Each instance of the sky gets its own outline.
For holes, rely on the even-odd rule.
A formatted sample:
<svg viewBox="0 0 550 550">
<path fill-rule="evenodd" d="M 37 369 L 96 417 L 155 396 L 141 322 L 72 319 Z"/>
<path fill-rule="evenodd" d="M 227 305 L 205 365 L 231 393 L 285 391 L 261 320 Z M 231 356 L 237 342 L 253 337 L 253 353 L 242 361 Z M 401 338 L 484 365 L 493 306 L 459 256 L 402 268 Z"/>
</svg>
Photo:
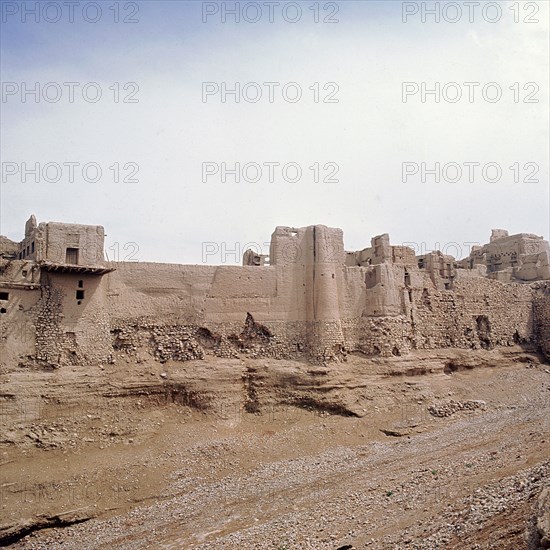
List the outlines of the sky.
<svg viewBox="0 0 550 550">
<path fill-rule="evenodd" d="M 0 234 L 21 241 L 25 222 L 33 212 L 39 222 L 55 221 L 105 226 L 108 259 L 178 263 L 238 264 L 246 247 L 266 252 L 275 226 L 301 227 L 315 223 L 343 229 L 346 250 L 365 249 L 374 235 L 389 233 L 392 244 L 408 244 L 420 253 L 439 248 L 458 257 L 466 256 L 472 243 L 486 243 L 494 227 L 550 237 L 549 145 L 549 2 L 415 2 L 358 0 L 330 2 L 207 2 L 194 1 L 2 2 L 1 39 L 1 145 Z"/>
</svg>

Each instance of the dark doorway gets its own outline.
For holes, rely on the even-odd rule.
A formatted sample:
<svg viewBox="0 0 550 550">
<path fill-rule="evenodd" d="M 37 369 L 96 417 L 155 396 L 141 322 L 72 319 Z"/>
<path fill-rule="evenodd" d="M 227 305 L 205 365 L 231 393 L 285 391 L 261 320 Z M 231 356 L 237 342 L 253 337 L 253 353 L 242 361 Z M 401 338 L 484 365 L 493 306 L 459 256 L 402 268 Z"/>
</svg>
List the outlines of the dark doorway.
<svg viewBox="0 0 550 550">
<path fill-rule="evenodd" d="M 67 264 L 78 265 L 78 248 L 66 248 L 66 262 Z"/>
</svg>

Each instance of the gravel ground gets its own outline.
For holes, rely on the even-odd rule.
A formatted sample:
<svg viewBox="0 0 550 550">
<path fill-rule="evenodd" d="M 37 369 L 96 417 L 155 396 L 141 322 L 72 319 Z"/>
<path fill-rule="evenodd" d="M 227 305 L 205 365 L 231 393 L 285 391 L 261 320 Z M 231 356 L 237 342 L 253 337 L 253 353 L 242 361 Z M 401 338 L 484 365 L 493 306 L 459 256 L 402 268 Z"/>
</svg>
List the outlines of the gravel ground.
<svg viewBox="0 0 550 550">
<path fill-rule="evenodd" d="M 98 454 L 109 466 L 109 479 L 128 480 L 141 491 L 138 496 L 129 489 L 126 506 L 95 510 L 96 518 L 64 527 L 36 531 L 11 546 L 18 549 L 209 549 L 329 550 L 346 549 L 472 549 L 537 550 L 537 499 L 550 480 L 550 377 L 543 366 L 516 364 L 501 368 L 475 370 L 462 373 L 382 380 L 373 377 L 372 396 L 379 397 L 380 406 L 371 407 L 363 418 L 335 416 L 324 412 L 266 418 L 256 415 L 192 422 L 174 406 L 156 410 L 145 420 L 157 437 L 145 439 L 139 446 L 113 442 Z M 50 456 L 47 466 L 53 468 L 52 457 L 63 457 L 65 451 L 40 449 L 36 457 Z M 103 470 L 79 469 L 82 479 L 94 473 L 94 483 L 100 483 Z M 83 461 L 90 458 L 91 444 L 73 455 Z"/>
</svg>

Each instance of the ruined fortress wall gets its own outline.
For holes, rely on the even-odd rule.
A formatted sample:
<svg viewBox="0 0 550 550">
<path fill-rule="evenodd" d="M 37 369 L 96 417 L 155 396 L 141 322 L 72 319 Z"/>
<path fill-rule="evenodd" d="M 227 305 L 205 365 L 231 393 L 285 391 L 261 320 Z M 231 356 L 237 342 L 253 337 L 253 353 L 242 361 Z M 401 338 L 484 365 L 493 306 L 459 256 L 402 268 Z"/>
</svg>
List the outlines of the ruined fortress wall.
<svg viewBox="0 0 550 550">
<path fill-rule="evenodd" d="M 529 285 L 497 283 L 460 270 L 454 290 L 442 291 L 434 287 L 428 274 L 410 270 L 410 290 L 400 281 L 403 268 L 390 268 L 395 272 L 391 295 L 397 296 L 401 309 L 394 315 L 372 315 L 367 297 L 370 292 L 382 292 L 382 287 L 367 289 L 364 278 L 371 268 L 336 268 L 321 275 L 334 285 L 334 302 L 340 317 L 330 319 L 330 308 L 325 319 L 307 320 L 303 306 L 309 295 L 304 272 L 293 266 L 250 268 L 129 263 L 118 265 L 116 271 L 104 277 L 43 273 L 43 286 L 36 290 L 10 290 L 9 308 L 6 314 L 13 323 L 2 323 L 3 346 L 11 355 L 7 360 L 37 352 L 37 358 L 50 363 L 92 364 L 108 360 L 117 331 L 130 331 L 133 343 L 156 341 L 152 353 L 164 356 L 180 340 L 189 348 L 175 354 L 183 359 L 198 358 L 212 344 L 222 356 L 234 356 L 236 349 L 263 326 L 271 337 L 251 342 L 259 345 L 266 356 L 287 357 L 297 352 L 307 351 L 325 358 L 337 356 L 340 347 L 370 355 L 402 355 L 415 348 L 428 349 L 451 347 L 468 348 L 491 347 L 532 341 L 536 335 L 540 344 L 548 350 L 550 297 L 542 292 L 537 295 L 534 326 L 532 292 Z M 197 330 L 208 329 L 218 340 L 214 343 L 197 339 Z M 81 279 L 85 296 L 80 305 L 75 296 Z M 247 325 L 247 313 L 253 316 L 252 326 Z M 311 350 L 312 341 L 318 347 Z"/>
<path fill-rule="evenodd" d="M 29 261 L 2 260 L 2 282 L 10 297 L 0 306 L 0 350 L 11 362 L 28 355 L 51 364 L 91 364 L 110 360 L 114 347 L 138 356 L 142 350 L 161 360 L 184 360 L 202 358 L 206 352 L 225 357 L 237 356 L 237 349 L 258 356 L 287 357 L 304 352 L 320 360 L 341 357 L 347 351 L 386 356 L 406 354 L 410 349 L 475 348 L 536 342 L 548 353 L 550 338 L 548 285 L 533 286 L 487 280 L 479 270 L 455 269 L 450 258 L 435 252 L 416 260 L 405 247 L 390 247 L 388 235 L 375 236 L 364 263 L 359 256 L 353 261 L 362 265 L 346 266 L 342 230 L 319 225 L 300 228 L 277 227 L 272 236 L 269 266 L 229 266 L 183 265 L 131 262 L 106 264 L 116 270 L 104 276 L 81 273 Z M 32 217 L 28 224 L 28 238 L 44 238 L 48 260 L 65 263 L 67 247 L 79 248 L 79 264 L 103 265 L 103 227 L 51 223 L 36 225 Z M 532 256 L 537 268 L 541 258 Z"/>
<path fill-rule="evenodd" d="M 107 361 L 112 352 L 109 317 L 105 290 L 100 277 L 91 275 L 44 273 L 42 279 L 41 296 L 36 313 L 36 321 L 37 359 L 55 364 L 76 364 L 80 365 L 95 364 Z M 82 300 L 77 298 L 77 291 L 84 292 Z"/>
<path fill-rule="evenodd" d="M 5 260 L 0 263 L 0 275 L 3 283 L 0 287 L 0 345 L 0 363 L 16 363 L 20 357 L 34 354 L 36 349 L 35 326 L 36 312 L 40 298 L 40 273 L 35 268 L 35 262 L 22 260 Z"/>
<path fill-rule="evenodd" d="M 191 347 L 210 343 L 196 340 L 197 332 L 206 329 L 212 333 L 217 351 L 223 356 L 229 355 L 227 339 L 248 338 L 247 317 L 251 315 L 254 323 L 265 327 L 271 335 L 269 354 L 282 357 L 305 349 L 308 329 L 305 317 L 305 295 L 303 275 L 294 265 L 255 267 L 182 265 L 139 263 L 116 264 L 117 270 L 105 277 L 108 308 L 112 331 L 137 346 L 136 341 L 142 341 L 152 334 L 154 339 L 161 341 L 169 331 L 175 339 L 191 342 Z M 191 350 L 190 354 L 195 357 L 198 352 Z M 234 342 L 234 347 L 246 342 Z"/>
<path fill-rule="evenodd" d="M 343 313 L 342 324 L 346 349 L 370 355 L 402 355 L 412 349 L 430 349 L 452 347 L 477 349 L 482 347 L 490 350 L 493 346 L 533 342 L 535 338 L 532 289 L 528 285 L 499 283 L 480 277 L 474 272 L 459 270 L 451 290 L 440 290 L 433 282 L 429 272 L 415 268 L 383 264 L 366 268 L 347 268 L 348 294 L 344 300 L 346 307 Z M 365 278 L 365 291 L 361 289 L 361 277 Z"/>
<path fill-rule="evenodd" d="M 151 326 L 174 325 L 187 326 L 186 331 L 192 331 L 193 327 L 206 328 L 217 335 L 230 338 L 245 332 L 244 325 L 248 315 L 268 329 L 277 343 L 277 354 L 306 349 L 311 352 L 340 346 L 344 343 L 340 322 L 342 299 L 346 282 L 342 267 L 344 255 L 342 232 L 322 226 L 316 226 L 296 231 L 278 228 L 271 251 L 275 266 L 198 266 L 140 263 L 112 264 L 117 270 L 105 277 L 113 330 L 127 329 L 132 326 Z"/>
<path fill-rule="evenodd" d="M 10 364 L 33 359 L 50 364 L 94 364 L 107 361 L 112 352 L 109 318 L 105 290 L 100 277 L 80 274 L 67 274 L 41 273 L 40 284 L 17 287 L 2 287 L 9 295 L 5 308 L 7 312 L 0 317 L 0 355 L 3 363 Z M 76 290 L 84 291 L 84 298 L 77 301 Z M 16 262 L 24 266 L 29 262 Z M 29 272 L 27 279 L 34 277 Z"/>
<path fill-rule="evenodd" d="M 539 288 L 535 290 L 534 305 L 535 330 L 536 334 L 537 342 L 546 358 L 550 361 L 550 283 L 546 283 L 544 284 L 540 284 Z"/>
<path fill-rule="evenodd" d="M 29 289 L 1 288 L 1 290 L 8 293 L 8 300 L 0 300 L 0 306 L 7 311 L 0 316 L 0 364 L 13 364 L 18 362 L 21 357 L 35 354 L 36 347 L 35 324 L 36 313 L 41 295 L 39 287 L 33 290 Z"/>
<path fill-rule="evenodd" d="M 497 345 L 511 345 L 515 343 L 532 341 L 534 332 L 532 304 L 532 291 L 529 286 L 518 284 L 505 284 L 477 277 L 471 273 L 458 271 L 453 291 L 440 291 L 427 288 L 413 290 L 412 322 L 413 326 L 412 336 L 414 348 L 442 348 L 446 347 L 475 348 L 483 347 L 489 349 Z"/>
</svg>

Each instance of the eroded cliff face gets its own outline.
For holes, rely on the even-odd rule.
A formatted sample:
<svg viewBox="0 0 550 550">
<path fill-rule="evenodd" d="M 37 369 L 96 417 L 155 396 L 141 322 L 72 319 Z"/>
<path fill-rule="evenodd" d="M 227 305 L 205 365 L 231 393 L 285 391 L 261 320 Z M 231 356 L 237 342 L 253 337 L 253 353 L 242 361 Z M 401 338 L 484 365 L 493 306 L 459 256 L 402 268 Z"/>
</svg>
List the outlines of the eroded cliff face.
<svg viewBox="0 0 550 550">
<path fill-rule="evenodd" d="M 546 282 L 533 285 L 535 294 L 533 302 L 533 307 L 535 322 L 535 334 L 538 345 L 548 361 L 550 362 L 550 282 Z"/>
<path fill-rule="evenodd" d="M 387 548 L 427 545 L 431 548 L 489 548 L 496 541 L 522 549 L 527 537 L 536 542 L 548 536 L 547 498 L 536 498 L 548 477 L 548 433 L 550 372 L 537 355 L 516 346 L 490 350 L 425 350 L 388 358 L 351 356 L 345 365 L 313 366 L 304 361 L 215 357 L 181 362 L 173 333 L 151 333 L 162 345 L 163 356 L 158 359 L 127 354 L 122 334 L 111 364 L 96 366 L 65 365 L 50 371 L 15 367 L 0 369 L 0 439 L 2 463 L 0 544 L 15 543 L 15 548 L 99 548 L 134 546 L 137 539 L 151 546 L 238 548 L 276 547 L 292 527 L 295 547 L 332 550 L 342 546 Z M 241 337 L 260 341 L 270 336 L 264 327 L 247 318 Z M 200 332 L 204 347 L 213 342 L 211 333 Z M 224 530 L 212 529 L 212 521 L 219 521 Z M 300 503 L 293 512 L 288 501 Z M 296 514 L 297 522 L 289 522 L 289 514 Z"/>
</svg>

